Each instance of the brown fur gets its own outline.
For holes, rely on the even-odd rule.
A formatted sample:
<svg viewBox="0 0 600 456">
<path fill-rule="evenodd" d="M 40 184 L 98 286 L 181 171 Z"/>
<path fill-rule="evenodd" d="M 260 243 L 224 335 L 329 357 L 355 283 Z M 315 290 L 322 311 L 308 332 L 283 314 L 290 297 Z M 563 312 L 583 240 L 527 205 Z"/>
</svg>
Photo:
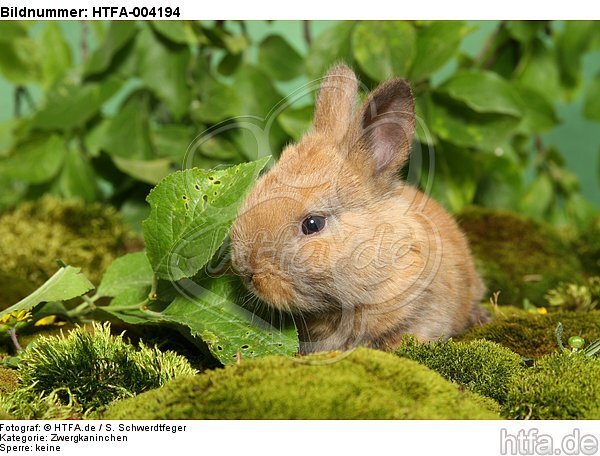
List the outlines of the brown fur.
<svg viewBox="0 0 600 456">
<path fill-rule="evenodd" d="M 376 89 L 356 113 L 357 83 L 353 72 L 345 66 L 336 66 L 324 78 L 316 105 L 314 126 L 298 144 L 286 148 L 277 164 L 257 182 L 242 206 L 231 233 L 234 268 L 246 279 L 251 290 L 273 307 L 293 314 L 298 324 L 305 352 L 348 348 L 359 345 L 389 349 L 397 346 L 404 334 L 410 333 L 423 341 L 456 335 L 486 316 L 478 304 L 485 288 L 475 269 L 466 239 L 451 216 L 437 203 L 397 178 L 398 171 L 407 161 L 415 123 L 413 98 L 409 87 L 403 80 L 392 79 Z M 302 222 L 309 214 L 327 217 L 327 226 L 317 234 L 303 235 L 300 228 Z"/>
</svg>

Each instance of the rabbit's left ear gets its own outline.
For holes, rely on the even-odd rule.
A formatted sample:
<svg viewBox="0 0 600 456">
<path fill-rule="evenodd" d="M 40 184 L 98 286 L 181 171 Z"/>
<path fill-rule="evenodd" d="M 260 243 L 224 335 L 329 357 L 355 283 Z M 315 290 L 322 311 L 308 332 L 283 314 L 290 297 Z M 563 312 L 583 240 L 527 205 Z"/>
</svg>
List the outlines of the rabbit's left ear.
<svg viewBox="0 0 600 456">
<path fill-rule="evenodd" d="M 367 162 L 375 175 L 387 175 L 391 178 L 396 179 L 396 175 L 409 158 L 411 142 L 415 127 L 415 116 L 412 92 L 408 83 L 400 79 L 391 79 L 378 87 L 372 92 L 364 103 L 348 133 L 348 138 L 352 151 L 349 158 L 363 163 Z"/>
<path fill-rule="evenodd" d="M 353 116 L 357 98 L 358 82 L 354 73 L 348 66 L 340 64 L 331 68 L 323 79 L 316 101 L 314 119 L 314 129 L 337 142 L 345 136 Z"/>
</svg>

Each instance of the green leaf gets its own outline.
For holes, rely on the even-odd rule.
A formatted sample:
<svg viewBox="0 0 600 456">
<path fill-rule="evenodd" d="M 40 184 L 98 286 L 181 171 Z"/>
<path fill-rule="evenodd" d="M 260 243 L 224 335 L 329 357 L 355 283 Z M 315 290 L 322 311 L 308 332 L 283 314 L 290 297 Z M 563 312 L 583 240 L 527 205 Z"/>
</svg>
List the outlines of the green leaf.
<svg viewBox="0 0 600 456">
<path fill-rule="evenodd" d="M 59 301 L 52 301 L 44 304 L 40 306 L 35 311 L 33 317 L 36 321 L 48 316 L 59 316 L 67 321 L 71 318 L 66 307 L 63 302 Z"/>
<path fill-rule="evenodd" d="M 137 51 L 138 55 L 139 75 L 148 88 L 152 90 L 161 101 L 169 108 L 176 118 L 181 118 L 188 110 L 191 99 L 191 93 L 187 83 L 187 72 L 190 59 L 190 52 L 187 45 L 182 45 L 161 39 L 149 28 L 144 28 L 138 36 Z"/>
<path fill-rule="evenodd" d="M 137 31 L 136 23 L 133 21 L 115 21 L 110 23 L 110 28 L 105 36 L 105 40 L 101 44 L 91 55 L 85 66 L 84 73 L 87 76 L 96 75 L 105 71 L 109 68 L 116 54 L 128 44 L 131 42 Z"/>
<path fill-rule="evenodd" d="M 549 25 L 549 21 L 534 21 L 514 20 L 506 21 L 505 26 L 511 37 L 525 44 L 529 43 L 538 36 L 541 31 Z"/>
<path fill-rule="evenodd" d="M 47 22 L 40 36 L 39 43 L 39 48 L 43 58 L 41 62 L 44 82 L 45 87 L 52 85 L 59 77 L 63 75 L 72 64 L 72 59 L 71 50 L 68 43 L 63 36 L 60 26 L 57 22 Z"/>
<path fill-rule="evenodd" d="M 436 147 L 433 165 L 433 174 L 429 174 L 430 168 L 426 168 L 422 177 L 423 186 L 427 188 L 428 180 L 432 180 L 431 195 L 447 207 L 451 212 L 457 212 L 472 203 L 475 193 L 479 174 L 476 162 L 471 151 L 448 144 L 443 144 Z"/>
<path fill-rule="evenodd" d="M 28 36 L 27 23 L 22 21 L 0 21 L 0 41 L 5 41 L 9 42 L 15 39 L 24 38 Z"/>
<path fill-rule="evenodd" d="M 415 82 L 426 78 L 431 75 L 434 71 L 440 68 L 457 52 L 462 40 L 472 29 L 465 22 L 459 21 L 435 21 L 427 25 L 417 29 L 416 40 L 416 50 L 413 63 L 409 75 L 410 79 Z"/>
<path fill-rule="evenodd" d="M 558 124 L 559 119 L 552 103 L 543 94 L 520 83 L 514 82 L 513 87 L 518 96 L 519 104 L 523 117 L 518 129 L 520 133 L 531 134 L 543 132 L 552 128 Z"/>
<path fill-rule="evenodd" d="M 49 135 L 35 138 L 25 143 L 18 146 L 16 151 L 10 156 L 0 160 L 0 177 L 3 179 L 16 179 L 35 184 L 47 182 L 57 175 L 64 161 L 67 150 L 64 143 L 64 139 L 57 135 Z"/>
<path fill-rule="evenodd" d="M 565 21 L 563 31 L 556 39 L 556 46 L 558 61 L 562 83 L 569 88 L 575 89 L 579 84 L 581 79 L 581 59 L 583 54 L 587 51 L 594 36 L 598 23 L 595 21 Z"/>
<path fill-rule="evenodd" d="M 352 46 L 355 58 L 364 72 L 376 81 L 382 81 L 393 76 L 406 77 L 416 52 L 416 36 L 414 28 L 410 23 L 402 21 L 361 21 L 354 30 L 352 37 Z"/>
<path fill-rule="evenodd" d="M 569 215 L 569 219 L 575 222 L 578 226 L 589 226 L 598 215 L 598 208 L 579 193 L 573 193 L 565 200 L 565 209 Z"/>
<path fill-rule="evenodd" d="M 2 178 L 0 181 L 0 211 L 7 210 L 15 205 L 24 198 L 28 188 L 24 182 L 12 179 L 13 178 Z"/>
<path fill-rule="evenodd" d="M 255 67 L 250 65 L 242 65 L 235 74 L 233 87 L 240 95 L 237 115 L 256 116 L 265 119 L 272 109 L 280 102 L 282 98 L 278 93 L 270 79 L 261 71 Z"/>
<path fill-rule="evenodd" d="M 27 84 L 39 81 L 42 73 L 41 62 L 38 47 L 34 41 L 27 37 L 22 38 L 16 38 L 10 41 L 4 41 L 0 40 L 0 73 L 11 82 L 17 84 Z"/>
<path fill-rule="evenodd" d="M 501 148 L 493 153 L 479 154 L 476 166 L 479 167 L 482 178 L 479 180 L 476 194 L 474 198 L 474 203 L 481 206 L 499 209 L 511 209 L 515 208 L 522 193 L 522 181 L 523 179 L 521 167 L 516 159 L 510 157 L 505 148 Z"/>
<path fill-rule="evenodd" d="M 107 133 L 112 119 L 103 118 L 98 122 L 95 123 L 86 130 L 84 140 L 85 147 L 88 153 L 91 157 L 95 157 L 99 156 L 103 149 L 104 145 L 107 140 L 108 135 Z"/>
<path fill-rule="evenodd" d="M 98 114 L 103 104 L 120 88 L 122 81 L 115 78 L 110 78 L 98 83 L 77 83 L 73 81 L 63 81 L 48 90 L 45 102 L 32 119 L 32 126 L 42 129 L 52 129 L 69 130 L 83 125 L 94 116 Z"/>
<path fill-rule="evenodd" d="M 586 88 L 584 106 L 584 116 L 591 120 L 600 121 L 600 74 L 599 72 L 591 82 L 590 82 L 588 87 Z"/>
<path fill-rule="evenodd" d="M 342 21 L 315 37 L 309 50 L 305 62 L 307 74 L 310 78 L 320 78 L 335 63 L 342 61 L 349 65 L 353 64 L 354 60 L 352 51 L 351 40 L 353 30 L 356 24 L 354 21 Z"/>
<path fill-rule="evenodd" d="M 238 68 L 242 64 L 243 60 L 243 53 L 236 54 L 226 53 L 220 61 L 217 67 L 219 73 L 225 76 L 231 76 Z"/>
<path fill-rule="evenodd" d="M 0 159 L 9 155 L 11 150 L 12 150 L 16 140 L 14 131 L 17 126 L 19 121 L 15 117 L 0 124 Z"/>
<path fill-rule="evenodd" d="M 478 113 L 438 96 L 436 96 L 428 111 L 429 130 L 442 139 L 459 146 L 471 146 L 489 150 L 493 150 L 507 141 L 514 133 L 520 122 L 516 117 L 502 114 L 490 113 Z"/>
<path fill-rule="evenodd" d="M 521 108 L 518 96 L 511 84 L 495 73 L 486 71 L 479 71 L 472 70 L 457 73 L 439 88 L 439 92 L 445 93 L 456 100 L 463 102 L 474 111 L 484 113 L 497 113 L 521 117 Z"/>
<path fill-rule="evenodd" d="M 149 295 L 154 279 L 153 271 L 145 252 L 134 252 L 118 258 L 106 269 L 97 291 L 97 297 L 113 297 L 109 305 L 99 307 L 100 310 L 129 324 L 147 324 L 161 320 L 155 313 L 142 310 L 141 306 L 148 303 Z"/>
<path fill-rule="evenodd" d="M 551 205 L 554 195 L 554 191 L 550 177 L 544 173 L 543 174 L 539 174 L 529 187 L 519 204 L 520 210 L 527 215 L 540 218 L 544 215 Z"/>
<path fill-rule="evenodd" d="M 67 152 L 63 168 L 59 176 L 52 189 L 64 198 L 79 198 L 88 202 L 92 202 L 97 200 L 96 176 L 94 170 L 87 157 L 78 150 L 71 147 Z"/>
<path fill-rule="evenodd" d="M 549 99 L 554 99 L 562 95 L 562 91 L 559 70 L 556 61 L 556 55 L 555 51 L 547 46 L 544 42 L 539 39 L 535 39 L 530 45 L 526 47 L 523 55 L 515 72 L 516 78 L 525 85 L 543 94 Z"/>
<path fill-rule="evenodd" d="M 182 285 L 185 291 L 170 304 L 162 313 L 166 320 L 189 327 L 193 336 L 200 337 L 208 346 L 212 354 L 224 364 L 230 364 L 236 361 L 238 351 L 245 360 L 273 354 L 290 356 L 298 352 L 298 340 L 295 328 L 287 327 L 282 331 L 237 304 L 235 298 L 238 294 L 239 287 L 236 280 L 230 276 L 224 276 L 217 278 L 209 278 L 197 284 L 186 279 Z"/>
<path fill-rule="evenodd" d="M 241 93 L 235 88 L 219 81 L 211 77 L 206 77 L 201 80 L 199 84 L 199 91 L 201 95 L 201 99 L 192 102 L 190 113 L 194 120 L 203 123 L 215 124 L 223 120 L 241 114 Z"/>
<path fill-rule="evenodd" d="M 194 133 L 195 129 L 189 126 L 181 124 L 172 124 L 153 128 L 150 132 L 150 138 L 157 156 L 162 157 L 169 157 L 175 160 L 182 161 L 187 151 L 194 139 Z"/>
<path fill-rule="evenodd" d="M 129 98 L 115 116 L 109 121 L 101 141 L 101 148 L 113 157 L 121 157 L 127 159 L 149 159 L 152 155 L 152 147 L 150 142 L 149 123 L 149 93 L 140 92 L 135 94 Z"/>
<path fill-rule="evenodd" d="M 172 172 L 173 168 L 171 159 L 167 158 L 162 158 L 151 160 L 144 160 L 128 159 L 117 156 L 113 156 L 112 159 L 116 167 L 124 173 L 140 181 L 155 185 Z"/>
<path fill-rule="evenodd" d="M 291 80 L 301 75 L 303 68 L 304 61 L 298 53 L 284 38 L 279 35 L 269 35 L 260 43 L 258 51 L 258 63 L 262 70 L 273 79 L 281 81 L 286 81 Z"/>
<path fill-rule="evenodd" d="M 311 124 L 314 110 L 313 106 L 307 106 L 297 109 L 287 109 L 281 112 L 278 117 L 278 120 L 283 130 L 295 140 L 299 140 L 304 133 L 307 132 Z"/>
<path fill-rule="evenodd" d="M 160 21 L 151 21 L 150 23 L 153 29 L 163 37 L 178 44 L 196 44 L 198 41 L 194 33 L 192 24 L 188 21 L 184 21 L 172 20 L 164 21 L 158 20 Z"/>
<path fill-rule="evenodd" d="M 0 312 L 0 317 L 15 311 L 23 310 L 29 311 L 42 302 L 61 301 L 68 300 L 83 295 L 94 288 L 91 282 L 80 272 L 80 268 L 76 268 L 69 266 L 65 266 L 61 268 L 40 287 L 28 296 L 14 305 Z"/>
<path fill-rule="evenodd" d="M 129 290 L 150 287 L 153 282 L 153 271 L 145 252 L 136 252 L 125 255 L 114 260 L 112 264 L 107 268 L 103 276 L 100 284 L 97 290 L 97 295 L 103 297 L 114 297 Z"/>
<path fill-rule="evenodd" d="M 207 158 L 222 162 L 239 161 L 240 157 L 233 144 L 222 136 L 216 135 L 209 138 L 202 138 L 202 141 L 199 143 L 198 148 L 201 155 Z"/>
<path fill-rule="evenodd" d="M 431 146 L 436 144 L 436 137 L 432 134 L 431 130 L 433 116 L 432 114 L 435 108 L 435 106 L 432 99 L 431 92 L 426 92 L 415 98 L 415 116 L 416 120 L 415 131 L 415 138 L 422 144 Z"/>
<path fill-rule="evenodd" d="M 257 161 L 240 165 L 226 169 L 208 171 L 200 169 L 191 169 L 177 172 L 164 179 L 150 193 L 147 198 L 151 208 L 150 217 L 143 223 L 143 227 L 148 257 L 157 276 L 174 281 L 195 275 L 210 259 L 224 241 L 245 194 L 253 184 L 260 171 L 270 159 L 266 157 Z"/>
</svg>

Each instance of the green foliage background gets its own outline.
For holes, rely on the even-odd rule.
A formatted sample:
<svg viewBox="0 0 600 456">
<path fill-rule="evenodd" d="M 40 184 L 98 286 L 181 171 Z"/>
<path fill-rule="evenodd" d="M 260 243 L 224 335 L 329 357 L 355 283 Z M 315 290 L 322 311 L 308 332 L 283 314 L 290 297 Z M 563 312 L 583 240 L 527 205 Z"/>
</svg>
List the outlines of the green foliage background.
<svg viewBox="0 0 600 456">
<path fill-rule="evenodd" d="M 431 193 L 454 212 L 472 203 L 497 208 L 507 208 L 558 224 L 586 222 L 596 214 L 600 199 L 598 153 L 600 146 L 600 25 L 592 21 L 564 22 L 301 22 L 125 22 L 46 22 L 34 23 L 0 22 L 0 92 L 3 98 L 0 128 L 0 210 L 47 193 L 113 203 L 135 227 L 149 211 L 144 199 L 151 187 L 172 171 L 192 165 L 205 168 L 243 162 L 265 154 L 265 147 L 275 154 L 290 140 L 297 139 L 310 123 L 314 93 L 300 88 L 320 77 L 332 63 L 343 60 L 353 66 L 368 89 L 394 74 L 409 79 L 414 87 L 421 124 L 416 137 L 421 150 L 435 149 L 435 173 L 430 176 L 428 160 L 424 159 L 417 177 L 425 188 L 433 182 Z M 239 126 L 257 125 L 278 105 L 266 144 L 258 144 Z M 226 131 L 196 144 L 186 160 L 186 151 L 200 133 L 223 125 Z M 298 89 L 302 90 L 291 104 L 277 104 Z"/>
</svg>

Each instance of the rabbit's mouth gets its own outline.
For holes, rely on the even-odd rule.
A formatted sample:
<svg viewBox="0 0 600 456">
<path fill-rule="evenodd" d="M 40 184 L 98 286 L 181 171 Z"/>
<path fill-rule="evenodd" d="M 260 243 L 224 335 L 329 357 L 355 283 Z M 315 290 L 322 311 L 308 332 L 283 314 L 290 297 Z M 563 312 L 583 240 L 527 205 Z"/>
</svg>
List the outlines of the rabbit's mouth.
<svg viewBox="0 0 600 456">
<path fill-rule="evenodd" d="M 291 304 L 294 300 L 295 295 L 290 285 L 285 282 L 277 274 L 266 271 L 265 272 L 255 273 L 244 277 L 244 282 L 248 288 L 252 292 L 268 304 L 273 307 L 287 312 L 291 311 Z"/>
</svg>

